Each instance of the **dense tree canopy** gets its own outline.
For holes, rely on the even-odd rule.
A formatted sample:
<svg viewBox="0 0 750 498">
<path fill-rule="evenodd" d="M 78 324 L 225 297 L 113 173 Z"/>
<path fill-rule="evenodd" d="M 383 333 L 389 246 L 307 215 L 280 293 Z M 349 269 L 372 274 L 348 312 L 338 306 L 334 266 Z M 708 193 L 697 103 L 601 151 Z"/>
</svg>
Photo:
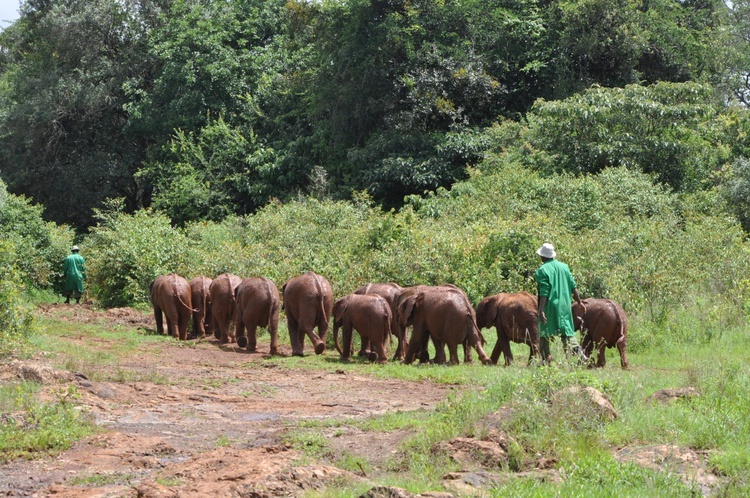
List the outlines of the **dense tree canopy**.
<svg viewBox="0 0 750 498">
<path fill-rule="evenodd" d="M 585 172 L 620 164 L 652 173 L 675 189 L 699 189 L 699 176 L 721 169 L 744 155 L 747 149 L 727 142 L 732 120 L 719 118 L 730 101 L 747 103 L 748 31 L 747 2 L 657 0 L 645 1 L 611 0 L 471 0 L 467 1 L 335 0 L 317 3 L 288 0 L 25 0 L 20 19 L 0 33 L 0 174 L 11 192 L 28 195 L 45 206 L 47 218 L 85 229 L 107 198 L 123 198 L 127 209 L 154 206 L 178 223 L 253 212 L 273 198 L 287 198 L 307 189 L 346 199 L 355 190 L 365 190 L 384 206 L 401 206 L 405 196 L 451 186 L 497 144 L 488 128 L 500 120 L 528 121 L 532 150 L 547 153 L 548 162 L 534 162 L 541 170 Z"/>
</svg>

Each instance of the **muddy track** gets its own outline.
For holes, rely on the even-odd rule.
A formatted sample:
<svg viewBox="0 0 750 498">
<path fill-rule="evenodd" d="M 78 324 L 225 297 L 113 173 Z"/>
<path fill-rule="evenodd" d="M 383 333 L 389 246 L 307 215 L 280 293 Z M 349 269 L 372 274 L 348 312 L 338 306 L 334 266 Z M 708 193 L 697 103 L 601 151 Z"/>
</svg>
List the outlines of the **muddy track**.
<svg viewBox="0 0 750 498">
<path fill-rule="evenodd" d="M 101 431 L 60 455 L 32 461 L 16 461 L 0 467 L 0 496 L 291 496 L 312 488 L 321 488 L 332 480 L 362 478 L 356 475 L 319 462 L 311 463 L 286 443 L 285 435 L 305 420 L 337 420 L 368 417 L 390 412 L 432 409 L 445 398 L 450 388 L 427 382 L 413 383 L 342 372 L 333 361 L 330 367 L 319 370 L 295 369 L 267 360 L 268 343 L 260 342 L 258 355 L 220 345 L 212 339 L 188 347 L 175 341 L 137 351 L 115 366 L 102 367 L 101 375 L 75 376 L 76 372 L 60 372 L 43 386 L 42 397 L 50 397 L 67 384 L 74 384 L 80 396 L 74 403 L 89 415 Z M 333 429 L 320 429 L 329 439 L 329 447 L 364 458 L 377 473 L 393 454 L 407 433 L 379 433 L 376 437 L 347 425 Z M 73 321 L 153 328 L 153 319 L 128 308 L 103 312 L 85 307 L 46 306 L 38 312 Z M 64 363 L 60 357 L 42 356 L 26 363 L 44 368 Z M 0 379 L 9 380 L 18 375 L 18 366 L 4 365 Z M 116 344 L 98 338 L 96 347 L 105 350 Z M 95 378 L 109 379 L 122 376 L 123 381 L 96 382 Z M 281 353 L 292 353 L 287 345 Z M 86 341 L 72 337 L 71 342 Z"/>
</svg>

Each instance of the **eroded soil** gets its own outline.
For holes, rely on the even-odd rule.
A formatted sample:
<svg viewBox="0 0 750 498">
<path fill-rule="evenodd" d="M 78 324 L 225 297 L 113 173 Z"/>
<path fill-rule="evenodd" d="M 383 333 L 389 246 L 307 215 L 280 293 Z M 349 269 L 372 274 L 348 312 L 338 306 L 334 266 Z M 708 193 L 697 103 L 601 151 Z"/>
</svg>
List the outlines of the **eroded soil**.
<svg viewBox="0 0 750 498">
<path fill-rule="evenodd" d="M 221 345 L 213 339 L 189 343 L 169 342 L 143 347 L 118 364 L 116 376 L 111 370 L 92 375 L 90 369 L 107 368 L 87 365 L 88 376 L 54 369 L 52 378 L 45 380 L 42 396 L 52 397 L 68 384 L 74 384 L 79 395 L 75 402 L 103 430 L 55 458 L 16 462 L 0 467 L 0 495 L 21 496 L 291 496 L 310 488 L 321 488 L 334 479 L 358 480 L 363 476 L 306 460 L 286 443 L 285 435 L 303 420 L 335 420 L 362 418 L 394 411 L 429 410 L 446 397 L 449 387 L 426 382 L 414 383 L 346 373 L 333 361 L 330 367 L 319 371 L 293 369 L 268 360 L 268 343 L 260 342 L 259 353 L 251 354 L 231 346 Z M 372 445 L 372 436 L 346 425 L 321 431 L 332 441 L 331 446 L 362 457 L 375 466 L 385 465 L 407 433 L 388 433 Z M 109 323 L 154 329 L 153 318 L 130 309 L 96 311 L 84 306 L 49 305 L 39 309 L 41 313 L 84 323 Z M 61 357 L 41 356 L 26 363 L 25 368 L 44 370 L 45 366 L 65 364 Z M 18 376 L 19 364 L 3 366 L 0 379 Z M 103 339 L 97 339 L 102 350 L 116 346 Z M 99 382 L 92 379 L 120 377 L 124 380 Z M 66 340 L 91 343 L 91 339 L 73 337 Z M 292 351 L 282 343 L 282 354 L 289 355 Z"/>
</svg>

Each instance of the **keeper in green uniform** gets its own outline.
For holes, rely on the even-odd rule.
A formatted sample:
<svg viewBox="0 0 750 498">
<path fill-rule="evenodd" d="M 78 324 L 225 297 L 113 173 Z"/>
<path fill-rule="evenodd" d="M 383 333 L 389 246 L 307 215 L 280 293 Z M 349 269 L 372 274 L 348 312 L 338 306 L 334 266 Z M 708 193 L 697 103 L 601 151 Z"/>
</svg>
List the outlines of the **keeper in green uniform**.
<svg viewBox="0 0 750 498">
<path fill-rule="evenodd" d="M 63 264 L 63 272 L 65 276 L 65 294 L 66 298 L 65 303 L 69 305 L 71 296 L 75 297 L 76 303 L 79 303 L 83 290 L 83 283 L 86 275 L 85 264 L 85 259 L 80 255 L 78 246 L 74 245 L 71 249 L 71 254 L 66 257 Z"/>
<path fill-rule="evenodd" d="M 542 265 L 535 274 L 538 290 L 538 313 L 540 344 L 540 353 L 543 362 L 547 363 L 551 361 L 549 338 L 555 336 L 561 336 L 565 353 L 569 353 L 569 341 L 573 342 L 573 349 L 578 355 L 583 357 L 583 353 L 580 347 L 576 344 L 572 310 L 572 294 L 585 313 L 585 307 L 576 289 L 577 285 L 567 265 L 554 259 L 556 254 L 553 244 L 545 243 L 536 251 L 543 261 Z"/>
</svg>

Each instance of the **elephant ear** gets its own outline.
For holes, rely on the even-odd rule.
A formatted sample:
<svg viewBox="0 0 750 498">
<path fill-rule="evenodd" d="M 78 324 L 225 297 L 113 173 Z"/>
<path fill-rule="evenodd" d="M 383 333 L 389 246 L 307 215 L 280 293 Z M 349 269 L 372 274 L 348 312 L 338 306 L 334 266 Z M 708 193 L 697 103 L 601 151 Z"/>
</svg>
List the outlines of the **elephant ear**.
<svg viewBox="0 0 750 498">
<path fill-rule="evenodd" d="M 337 300 L 334 304 L 332 314 L 333 312 L 334 324 L 340 324 L 348 306 L 349 300 L 345 298 Z"/>
<path fill-rule="evenodd" d="M 401 302 L 398 309 L 401 325 L 406 326 L 411 325 L 412 321 L 412 315 L 414 311 L 417 301 L 417 295 L 413 294 L 408 297 Z"/>
<path fill-rule="evenodd" d="M 483 300 L 478 304 L 476 312 L 477 322 L 479 329 L 492 327 L 494 325 L 497 315 L 498 302 L 494 299 L 488 298 Z"/>
</svg>

